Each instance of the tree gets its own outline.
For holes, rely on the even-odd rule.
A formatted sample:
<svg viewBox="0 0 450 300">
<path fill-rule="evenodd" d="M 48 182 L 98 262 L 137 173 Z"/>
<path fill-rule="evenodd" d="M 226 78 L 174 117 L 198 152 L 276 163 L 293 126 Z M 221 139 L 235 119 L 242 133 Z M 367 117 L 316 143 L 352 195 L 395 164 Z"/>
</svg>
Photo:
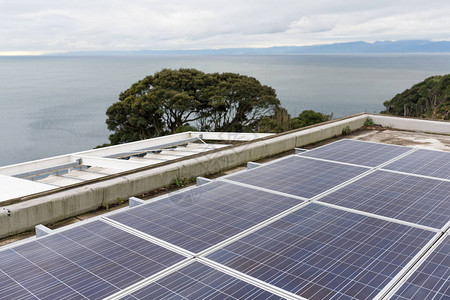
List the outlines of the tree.
<svg viewBox="0 0 450 300">
<path fill-rule="evenodd" d="M 128 142 L 177 132 L 189 127 L 201 130 L 216 131 L 256 131 L 259 120 L 265 116 L 272 115 L 280 105 L 274 89 L 261 83 L 253 77 L 232 73 L 206 73 L 193 69 L 181 69 L 177 70 L 163 69 L 163 70 L 147 77 L 135 83 L 128 89 L 119 95 L 119 101 L 111 105 L 106 112 L 108 117 L 106 121 L 109 130 L 113 131 L 109 138 L 112 144 Z"/>
<path fill-rule="evenodd" d="M 278 133 L 289 130 L 309 126 L 318 123 L 330 120 L 332 119 L 332 114 L 328 115 L 318 112 L 311 110 L 305 110 L 297 117 L 291 118 L 286 109 L 279 107 L 275 110 L 275 115 L 262 117 L 258 125 L 258 132 L 269 132 Z"/>
<path fill-rule="evenodd" d="M 298 117 L 294 118 L 291 120 L 292 124 L 292 129 L 294 129 L 312 125 L 318 123 L 326 121 L 331 120 L 333 114 L 327 115 L 320 112 L 316 112 L 313 110 L 305 110 L 301 113 L 300 113 Z"/>
<path fill-rule="evenodd" d="M 225 131 L 253 131 L 258 121 L 263 117 L 272 114 L 279 107 L 280 103 L 273 88 L 263 85 L 255 78 L 233 73 L 226 73 L 218 74 L 216 73 L 211 75 L 215 84 L 210 86 L 206 89 L 206 96 L 210 99 L 208 108 L 205 112 L 205 117 L 202 121 L 202 130 Z"/>
<path fill-rule="evenodd" d="M 392 114 L 409 117 L 424 117 L 434 119 L 439 119 L 450 120 L 450 74 L 442 76 L 434 76 L 430 77 L 395 96 L 390 100 L 386 101 L 383 103 L 386 108 L 382 113 Z"/>
<path fill-rule="evenodd" d="M 106 122 L 109 130 L 115 132 L 109 136 L 110 144 L 119 144 L 144 139 L 149 137 L 162 135 L 164 132 L 164 126 L 162 122 L 162 115 L 160 109 L 147 95 L 143 95 L 140 97 L 135 97 L 124 94 L 121 94 L 121 101 L 115 103 L 109 107 L 106 113 L 108 117 Z"/>
<path fill-rule="evenodd" d="M 292 129 L 291 122 L 291 118 L 286 109 L 281 107 L 276 109 L 274 116 L 266 116 L 261 119 L 258 125 L 258 132 L 273 133 L 278 133 L 286 131 Z"/>
</svg>

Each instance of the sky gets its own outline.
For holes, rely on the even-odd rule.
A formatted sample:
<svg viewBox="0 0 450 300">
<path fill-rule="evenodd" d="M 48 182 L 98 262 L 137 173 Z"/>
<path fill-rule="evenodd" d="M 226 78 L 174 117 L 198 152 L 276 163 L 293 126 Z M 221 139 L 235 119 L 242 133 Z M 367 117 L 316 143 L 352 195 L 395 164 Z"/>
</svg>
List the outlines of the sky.
<svg viewBox="0 0 450 300">
<path fill-rule="evenodd" d="M 307 0 L 278 0 L 274 1 L 232 0 L 223 1 L 185 0 L 63 0 L 0 0 L 0 54 L 35 54 L 70 51 L 207 49 L 311 45 L 358 41 L 413 40 L 450 40 L 450 0 L 445 0 Z"/>
</svg>

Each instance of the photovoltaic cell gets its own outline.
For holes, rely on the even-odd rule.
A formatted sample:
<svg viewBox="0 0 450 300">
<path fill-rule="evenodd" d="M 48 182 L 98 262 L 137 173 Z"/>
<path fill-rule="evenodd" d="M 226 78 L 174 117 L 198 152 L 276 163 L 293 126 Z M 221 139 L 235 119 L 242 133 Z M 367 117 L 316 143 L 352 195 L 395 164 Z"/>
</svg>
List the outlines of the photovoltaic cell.
<svg viewBox="0 0 450 300">
<path fill-rule="evenodd" d="M 395 294 L 395 295 L 389 299 L 398 300 L 404 300 L 415 299 L 419 300 L 426 299 L 433 299 L 437 300 L 450 299 L 450 238 L 448 235 L 445 239 L 406 281 Z"/>
<path fill-rule="evenodd" d="M 428 231 L 315 204 L 310 204 L 255 232 L 242 238 L 207 256 L 207 258 L 254 277 L 309 299 L 371 299 L 382 290 L 428 242 L 436 233 Z"/>
<path fill-rule="evenodd" d="M 302 202 L 298 200 L 223 182 L 213 182 L 151 203 L 142 205 L 130 210 L 110 216 L 109 218 L 135 229 L 196 253 L 206 249 L 292 207 Z"/>
<path fill-rule="evenodd" d="M 393 218 L 439 229 L 443 228 L 450 219 L 450 182 L 443 181 L 383 171 L 376 171 L 318 200 L 319 201 Z"/>
<path fill-rule="evenodd" d="M 445 152 L 421 149 L 418 150 L 400 159 L 389 164 L 382 168 L 386 169 L 403 172 L 428 176 L 446 179 L 450 179 L 450 152 Z"/>
<path fill-rule="evenodd" d="M 344 139 L 321 147 L 310 150 L 302 154 L 302 156 L 324 159 L 335 161 L 355 164 L 372 167 L 375 167 L 392 159 L 411 150 L 412 148 L 394 145 L 381 144 L 356 140 L 350 140 Z"/>
<path fill-rule="evenodd" d="M 304 158 L 296 156 L 292 156 L 277 162 L 265 165 L 226 178 L 227 179 L 264 188 L 286 193 L 307 198 L 311 198 L 319 194 L 367 171 L 367 168 L 347 165 Z"/>
<path fill-rule="evenodd" d="M 273 300 L 282 298 L 269 292 L 226 274 L 202 264 L 198 262 L 195 262 L 139 290 L 124 298 L 124 300 L 141 299 L 242 299 L 269 299 Z"/>
<path fill-rule="evenodd" d="M 85 225 L 76 227 L 44 238 L 8 249 L 0 252 L 0 299 L 96 299 L 105 297 L 158 272 L 186 258 L 185 257 L 127 233 L 100 221 L 95 221 Z"/>
</svg>

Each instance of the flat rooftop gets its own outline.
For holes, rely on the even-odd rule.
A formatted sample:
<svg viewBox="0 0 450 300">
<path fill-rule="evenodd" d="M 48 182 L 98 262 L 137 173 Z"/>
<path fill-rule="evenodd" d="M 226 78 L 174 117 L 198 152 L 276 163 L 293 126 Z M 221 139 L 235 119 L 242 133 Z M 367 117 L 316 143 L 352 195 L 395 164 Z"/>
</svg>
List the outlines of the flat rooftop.
<svg viewBox="0 0 450 300">
<path fill-rule="evenodd" d="M 438 150 L 450 152 L 450 135 L 445 135 L 406 131 L 381 128 L 366 129 L 358 130 L 347 136 L 342 136 L 334 138 L 330 138 L 313 144 L 307 145 L 304 149 L 313 149 L 336 141 L 345 138 L 357 140 L 404 146 L 412 147 L 420 149 Z M 107 208 L 103 207 L 95 211 L 68 218 L 50 225 L 49 228 L 54 229 L 59 228 L 95 217 L 121 208 L 128 207 L 128 201 L 126 200 L 119 204 Z M 159 154 L 150 154 L 148 157 L 157 156 L 166 152 L 170 154 L 174 153 L 183 152 L 186 148 L 194 149 L 199 152 L 211 150 L 211 148 L 221 148 L 228 144 L 199 144 L 195 143 L 180 147 L 165 150 Z M 148 200 L 173 191 L 180 187 L 173 186 L 141 194 L 142 199 Z M 15 242 L 35 235 L 34 231 L 29 231 L 24 233 L 5 238 L 0 240 L 0 246 Z M 264 158 L 254 162 L 261 163 L 265 163 L 294 153 L 294 149 L 277 155 Z M 240 166 L 225 171 L 218 174 L 212 174 L 207 178 L 215 178 L 222 175 L 231 174 L 246 169 L 246 166 Z M 89 169 L 82 171 L 73 170 L 68 173 L 57 176 L 51 175 L 44 179 L 57 177 L 60 180 L 64 180 L 66 175 L 81 173 L 92 171 Z M 97 167 L 90 168 L 95 171 Z M 148 159 L 146 158 L 135 158 L 138 159 Z"/>
<path fill-rule="evenodd" d="M 281 151 L 290 147 L 288 134 L 224 150 L 243 149 L 229 154 L 227 163 L 237 155 L 256 152 L 255 143 L 276 154 L 272 147 L 286 143 L 286 147 L 278 148 L 278 156 L 254 155 L 263 159 L 248 165 L 248 170 L 236 169 L 214 180 L 199 178 L 198 185 L 147 200 L 130 198 L 130 208 L 124 208 L 52 231 L 44 227 L 39 228 L 39 237 L 0 248 L 0 270 L 5 274 L 6 292 L 26 296 L 30 294 L 38 298 L 59 294 L 70 295 L 75 292 L 87 298 L 99 296 L 111 299 L 152 297 L 156 299 L 173 296 L 191 299 L 211 297 L 309 299 L 326 299 L 334 297 L 352 297 L 356 299 L 406 299 L 445 298 L 450 296 L 449 279 L 441 275 L 449 273 L 450 183 L 449 136 L 376 128 L 358 130 L 344 138 L 340 137 L 313 140 L 307 129 L 298 135 L 295 144 L 311 150 Z M 61 272 L 53 273 L 52 262 L 57 263 L 57 269 L 70 268 L 72 274 Z M 310 128 L 313 133 L 323 133 L 326 127 Z M 332 127 L 329 136 L 345 127 Z M 355 118 L 354 129 L 365 119 Z M 223 156 L 214 156 L 206 162 L 221 160 Z M 19 276 L 19 268 L 28 269 L 26 274 Z M 88 277 L 91 284 L 87 286 L 80 283 Z"/>
<path fill-rule="evenodd" d="M 450 151 L 450 135 L 443 135 L 419 132 L 402 131 L 386 129 L 382 130 L 371 130 L 359 132 L 351 137 L 354 139 L 389 144 L 408 146 L 423 149 Z"/>
</svg>

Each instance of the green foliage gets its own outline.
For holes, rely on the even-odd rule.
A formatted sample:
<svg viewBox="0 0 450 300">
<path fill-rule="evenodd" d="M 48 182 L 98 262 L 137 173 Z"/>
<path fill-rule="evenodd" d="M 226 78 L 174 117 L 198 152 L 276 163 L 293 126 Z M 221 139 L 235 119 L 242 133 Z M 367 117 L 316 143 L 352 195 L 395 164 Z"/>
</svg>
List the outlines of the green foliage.
<svg viewBox="0 0 450 300">
<path fill-rule="evenodd" d="M 380 112 L 383 113 L 411 117 L 421 117 L 435 119 L 439 119 L 450 120 L 450 74 L 442 76 L 432 76 L 406 90 L 387 101 L 383 103 L 387 110 Z"/>
<path fill-rule="evenodd" d="M 198 131 L 196 127 L 192 126 L 188 123 L 185 124 L 180 126 L 176 129 L 175 133 L 179 133 L 191 131 Z"/>
<path fill-rule="evenodd" d="M 368 117 L 365 122 L 364 125 L 364 127 L 373 127 L 375 124 L 373 120 L 374 119 L 372 119 L 369 117 Z"/>
<path fill-rule="evenodd" d="M 174 133 L 199 130 L 206 131 L 267 132 L 281 132 L 310 125 L 329 120 L 332 116 L 310 110 L 303 111 L 298 117 L 291 118 L 286 109 L 282 108 L 273 88 L 261 84 L 256 78 L 233 73 L 206 73 L 193 69 L 182 69 L 176 70 L 164 69 L 135 83 L 128 89 L 119 95 L 119 101 L 111 105 L 106 112 L 108 117 L 106 121 L 108 128 L 112 133 L 109 138 L 111 143 L 102 146 L 112 145 Z"/>
<path fill-rule="evenodd" d="M 308 126 L 322 122 L 326 121 L 331 120 L 332 116 L 332 113 L 331 115 L 327 115 L 320 112 L 316 112 L 313 110 L 305 110 L 301 113 L 300 113 L 298 117 L 292 119 L 291 122 L 291 127 L 294 129 Z"/>
<path fill-rule="evenodd" d="M 173 184 L 179 187 L 180 187 L 184 186 L 183 181 L 180 177 L 178 177 L 174 179 Z"/>
<path fill-rule="evenodd" d="M 194 183 L 196 182 L 196 178 L 195 177 L 185 178 L 177 177 L 173 180 L 173 184 L 178 187 L 183 187 L 192 183 Z"/>
<path fill-rule="evenodd" d="M 105 200 L 102 202 L 102 206 L 108 211 L 109 211 L 109 205 Z"/>
<path fill-rule="evenodd" d="M 115 103 L 109 107 L 106 113 L 108 117 L 106 122 L 109 130 L 115 132 L 109 136 L 111 144 L 118 144 L 147 138 L 164 134 L 164 128 L 161 109 L 153 99 L 147 95 L 142 95 L 137 97 L 128 90 L 120 95 L 120 101 Z M 134 84 L 131 89 L 137 89 L 136 94 L 141 89 L 136 86 L 142 86 L 141 81 L 137 84 Z"/>
<path fill-rule="evenodd" d="M 351 130 L 351 129 L 348 125 L 346 126 L 342 129 L 342 135 L 346 135 L 350 134 Z"/>
<path fill-rule="evenodd" d="M 297 117 L 291 118 L 286 109 L 279 107 L 275 111 L 274 115 L 261 118 L 261 119 L 258 125 L 258 131 L 261 132 L 278 133 L 289 130 L 308 126 L 322 122 L 326 121 L 331 120 L 332 114 L 328 115 L 318 112 L 311 110 L 305 110 Z"/>
<path fill-rule="evenodd" d="M 291 120 L 290 116 L 285 108 L 279 107 L 275 110 L 275 115 L 271 116 L 262 117 L 258 124 L 258 132 L 273 133 L 278 133 L 292 129 L 290 124 Z"/>
<path fill-rule="evenodd" d="M 134 84 L 127 90 L 120 94 L 119 101 L 111 105 L 106 112 L 108 117 L 106 122 L 109 130 L 113 132 L 109 138 L 112 144 L 118 144 L 188 130 L 223 131 L 254 131 L 257 123 L 262 117 L 273 114 L 280 103 L 273 88 L 263 85 L 255 78 L 232 73 L 215 73 L 209 74 L 193 69 L 182 69 L 176 70 L 164 69 L 152 75 L 148 76 Z"/>
<path fill-rule="evenodd" d="M 98 145 L 93 148 L 96 149 L 107 147 L 112 145 L 111 144 L 111 143 L 103 143 L 105 144 Z"/>
</svg>

